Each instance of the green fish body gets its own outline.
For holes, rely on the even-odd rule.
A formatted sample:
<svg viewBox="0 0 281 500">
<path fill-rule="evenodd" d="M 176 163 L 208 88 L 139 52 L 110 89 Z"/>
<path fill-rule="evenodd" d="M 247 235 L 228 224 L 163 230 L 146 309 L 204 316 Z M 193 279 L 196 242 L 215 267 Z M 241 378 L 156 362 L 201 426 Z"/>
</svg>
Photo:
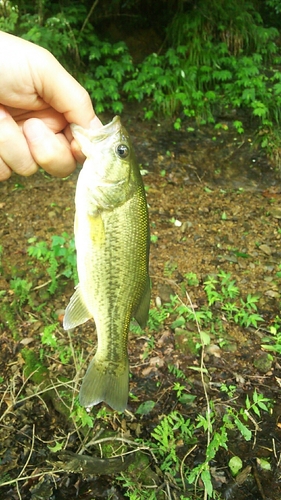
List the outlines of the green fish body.
<svg viewBox="0 0 281 500">
<path fill-rule="evenodd" d="M 143 183 L 128 134 L 121 124 L 119 117 L 115 117 L 112 122 L 95 131 L 72 124 L 73 135 L 87 158 L 79 175 L 76 189 L 75 238 L 79 283 L 66 309 L 64 320 L 64 329 L 69 330 L 93 318 L 96 326 L 98 341 L 97 351 L 90 364 L 83 380 L 79 396 L 81 405 L 90 407 L 104 401 L 115 410 L 122 411 L 126 408 L 129 389 L 129 365 L 127 347 L 129 324 L 133 316 L 143 328 L 147 321 L 150 299 L 150 283 L 148 271 L 149 237 L 148 212 Z"/>
</svg>

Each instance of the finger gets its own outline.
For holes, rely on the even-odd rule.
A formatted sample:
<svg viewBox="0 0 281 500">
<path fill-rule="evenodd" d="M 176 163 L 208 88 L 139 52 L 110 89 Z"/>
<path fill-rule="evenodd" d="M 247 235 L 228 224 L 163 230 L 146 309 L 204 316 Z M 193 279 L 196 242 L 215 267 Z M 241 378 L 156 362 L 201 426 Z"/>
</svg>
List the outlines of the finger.
<svg viewBox="0 0 281 500">
<path fill-rule="evenodd" d="M 71 150 L 73 155 L 78 163 L 81 165 L 84 163 L 86 157 L 85 156 L 82 152 L 80 147 L 76 140 L 74 138 L 71 143 Z"/>
<path fill-rule="evenodd" d="M 90 122 L 95 116 L 91 101 L 88 93 L 61 65 L 51 54 L 47 54 L 49 65 L 52 71 L 46 71 L 46 61 L 41 65 L 35 67 L 35 87 L 40 97 L 55 109 L 64 114 L 69 123 L 80 121 L 80 126 L 88 126 Z M 56 76 L 54 79 L 54 73 Z"/>
<path fill-rule="evenodd" d="M 31 153 L 35 161 L 45 170 L 52 175 L 59 177 L 67 177 L 76 167 L 76 161 L 72 154 L 68 140 L 63 133 L 55 134 L 39 119 L 34 118 L 26 121 L 23 126 L 23 131 L 27 141 Z"/>
<path fill-rule="evenodd" d="M 16 110 L 12 108 L 6 107 L 6 111 L 12 116 L 17 125 L 21 128 L 25 122 L 29 119 L 33 118 L 37 118 L 43 121 L 47 127 L 55 133 L 59 132 L 65 129 L 68 123 L 63 114 L 60 113 L 54 109 L 46 105 L 45 109 L 33 111 L 20 110 Z"/>
<path fill-rule="evenodd" d="M 27 176 L 32 174 L 37 171 L 38 167 L 31 154 L 25 138 L 22 132 L 18 126 L 7 112 L 3 106 L 0 106 L 0 158 L 5 165 L 19 174 Z M 3 169 L 7 172 L 6 168 Z"/>
<path fill-rule="evenodd" d="M 11 175 L 12 174 L 12 170 L 6 165 L 4 161 L 0 158 L 0 182 L 3 181 L 7 180 Z"/>
<path fill-rule="evenodd" d="M 50 53 L 47 53 L 48 63 L 50 71 L 46 71 L 46 59 L 40 58 L 42 63 L 31 67 L 34 72 L 34 80 L 36 89 L 40 97 L 58 111 L 63 114 L 69 123 L 76 123 L 84 127 L 89 127 L 92 120 L 96 119 L 94 127 L 103 126 L 94 111 L 90 97 L 88 93 L 63 67 Z M 54 79 L 54 74 L 56 75 Z"/>
<path fill-rule="evenodd" d="M 97 129 L 103 126 L 103 125 L 100 119 L 96 116 L 91 120 L 89 128 L 91 128 L 93 130 Z"/>
</svg>

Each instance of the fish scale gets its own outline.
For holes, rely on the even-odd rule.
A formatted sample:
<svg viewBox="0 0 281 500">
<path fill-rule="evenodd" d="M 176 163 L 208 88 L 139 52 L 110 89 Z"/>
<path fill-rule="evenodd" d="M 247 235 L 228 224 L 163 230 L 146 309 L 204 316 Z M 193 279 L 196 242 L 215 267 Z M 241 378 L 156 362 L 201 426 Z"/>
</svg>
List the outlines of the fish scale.
<svg viewBox="0 0 281 500">
<path fill-rule="evenodd" d="M 133 231 L 137 229 L 135 224 L 132 228 L 128 225 L 126 229 L 127 234 L 123 232 L 118 234 L 118 217 L 116 222 L 109 219 L 105 231 L 107 233 L 108 243 L 104 248 L 104 252 L 99 254 L 99 261 L 95 260 L 94 265 L 94 272 L 97 277 L 97 286 L 93 294 L 98 294 L 101 289 L 100 283 L 107 281 L 107 285 L 104 291 L 104 301 L 102 298 L 102 293 L 100 293 L 100 309 L 106 308 L 102 312 L 102 316 L 99 334 L 99 340 L 101 347 L 105 342 L 109 351 L 120 344 L 114 342 L 117 328 L 123 328 L 123 336 L 127 335 L 127 331 L 132 313 L 133 305 L 140 299 L 143 285 L 136 273 L 138 255 L 136 254 L 134 260 L 129 260 L 128 250 L 130 244 L 132 240 L 134 247 L 134 233 Z M 119 261 L 112 266 L 112 262 L 114 262 L 114 256 L 120 248 L 123 250 L 120 253 Z M 134 296 L 131 295 L 131 291 L 132 277 L 135 281 Z M 124 326 L 120 326 L 120 318 L 124 319 Z M 106 336 L 110 336 L 110 343 L 105 340 Z M 123 301 L 118 300 L 120 295 L 123 296 Z M 140 275 L 144 275 L 142 268 Z M 110 359 L 115 356 L 108 355 Z M 103 318 L 108 318 L 107 323 Z M 111 271 L 108 276 L 108 270 Z M 107 280 L 106 278 L 105 273 L 107 273 Z M 116 218 L 116 213 L 113 217 Z M 144 253 L 146 248 L 143 248 Z"/>
<path fill-rule="evenodd" d="M 147 207 L 143 183 L 127 132 L 122 126 L 119 117 L 115 117 L 111 123 L 97 131 L 86 130 L 73 125 L 73 133 L 87 158 L 79 175 L 76 191 L 75 238 L 79 284 L 66 309 L 64 321 L 64 329 L 71 329 L 93 317 L 95 322 L 98 340 L 97 351 L 89 366 L 82 383 L 79 397 L 82 405 L 89 407 L 103 401 L 116 410 L 123 411 L 127 403 L 129 387 L 129 366 L 127 350 L 128 332 L 131 318 L 133 315 L 143 328 L 147 320 L 150 298 L 150 282 L 148 272 L 149 232 Z M 125 159 L 118 154 L 126 152 Z"/>
</svg>

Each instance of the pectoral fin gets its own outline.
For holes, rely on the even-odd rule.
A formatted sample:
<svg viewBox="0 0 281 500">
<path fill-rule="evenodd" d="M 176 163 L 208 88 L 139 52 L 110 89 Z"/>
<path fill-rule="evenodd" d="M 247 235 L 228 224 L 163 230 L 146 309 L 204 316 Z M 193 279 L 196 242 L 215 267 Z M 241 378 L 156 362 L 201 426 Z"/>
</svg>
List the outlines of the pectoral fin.
<svg viewBox="0 0 281 500">
<path fill-rule="evenodd" d="M 134 317 L 142 329 L 143 328 L 145 327 L 148 319 L 149 308 L 150 304 L 150 297 L 151 293 L 150 286 L 150 280 L 148 276 L 147 275 L 147 279 L 145 288 L 143 294 L 136 310 L 134 314 Z"/>
<path fill-rule="evenodd" d="M 74 328 L 79 325 L 84 323 L 89 320 L 92 316 L 89 312 L 84 303 L 82 297 L 79 284 L 78 284 L 75 292 L 70 299 L 70 301 L 66 309 L 63 322 L 63 326 L 65 330 L 69 330 Z"/>
</svg>

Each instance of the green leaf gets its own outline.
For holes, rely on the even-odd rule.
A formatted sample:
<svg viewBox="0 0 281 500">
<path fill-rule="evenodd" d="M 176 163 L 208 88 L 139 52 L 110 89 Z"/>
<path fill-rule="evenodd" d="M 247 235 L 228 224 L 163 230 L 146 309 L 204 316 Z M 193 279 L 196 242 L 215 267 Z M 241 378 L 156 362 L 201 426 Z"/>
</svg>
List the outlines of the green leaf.
<svg viewBox="0 0 281 500">
<path fill-rule="evenodd" d="M 201 341 L 204 346 L 209 345 L 210 345 L 210 341 L 211 341 L 210 335 L 206 332 L 205 331 L 201 331 L 200 334 Z"/>
<path fill-rule="evenodd" d="M 115 114 L 121 114 L 123 110 L 124 106 L 123 105 L 120 101 L 116 102 L 113 102 L 112 104 L 112 108 Z"/>
<path fill-rule="evenodd" d="M 108 74 L 109 72 L 107 67 L 103 66 L 98 66 L 95 71 L 95 74 L 96 78 L 101 79 L 102 79 L 109 75 Z"/>
<path fill-rule="evenodd" d="M 243 466 L 243 463 L 239 456 L 233 456 L 229 461 L 229 463 L 228 464 L 230 469 L 233 476 L 236 476 Z"/>
<path fill-rule="evenodd" d="M 238 429 L 239 430 L 246 441 L 250 441 L 252 436 L 252 432 L 238 419 L 240 418 L 234 417 L 234 420 L 236 425 Z"/>
<path fill-rule="evenodd" d="M 251 406 L 251 403 L 248 395 L 247 394 L 245 402 L 246 406 L 246 409 L 249 410 Z"/>
<path fill-rule="evenodd" d="M 252 405 L 252 410 L 259 418 L 260 416 L 260 412 L 259 408 L 255 405 Z"/>
<path fill-rule="evenodd" d="M 268 109 L 266 105 L 263 102 L 259 101 L 254 101 L 252 104 L 253 110 L 253 114 L 254 116 L 265 117 L 268 113 Z"/>
<path fill-rule="evenodd" d="M 269 410 L 269 409 L 263 402 L 259 401 L 258 404 L 261 409 L 268 412 Z"/>
<path fill-rule="evenodd" d="M 201 474 L 201 478 L 204 484 L 206 491 L 210 498 L 212 497 L 213 489 L 211 478 L 211 475 L 209 470 L 204 470 Z"/>
<path fill-rule="evenodd" d="M 185 325 L 186 321 L 184 317 L 183 316 L 179 316 L 176 320 L 172 322 L 171 327 L 173 329 L 180 327 L 183 327 Z"/>
<path fill-rule="evenodd" d="M 197 396 L 196 395 L 188 394 L 182 394 L 179 398 L 180 403 L 182 404 L 186 404 L 191 405 L 195 400 Z"/>
<path fill-rule="evenodd" d="M 156 403 L 154 401 L 150 400 L 148 400 L 141 404 L 136 411 L 136 414 L 145 415 L 149 414 L 153 409 Z"/>
<path fill-rule="evenodd" d="M 90 52 L 89 55 L 89 60 L 93 60 L 95 59 L 99 60 L 101 57 L 101 53 L 100 49 L 97 46 L 95 47 L 96 46 L 92 47 Z"/>
<path fill-rule="evenodd" d="M 242 99 L 248 103 L 254 101 L 256 92 L 255 93 L 255 88 L 247 88 L 243 91 L 242 95 Z"/>
<path fill-rule="evenodd" d="M 217 70 L 213 72 L 213 78 L 219 81 L 224 81 L 231 80 L 232 76 L 232 73 L 228 70 Z"/>
<path fill-rule="evenodd" d="M 267 470 L 267 471 L 271 470 L 271 465 L 269 461 L 263 458 L 259 458 L 258 460 L 257 458 L 257 461 L 259 465 L 259 467 L 263 470 Z"/>
<path fill-rule="evenodd" d="M 273 87 L 275 95 L 280 95 L 281 93 L 281 82 L 277 83 L 273 86 Z"/>
<path fill-rule="evenodd" d="M 258 402 L 259 396 L 256 390 L 254 390 L 253 396 L 253 400 L 256 404 Z"/>
<path fill-rule="evenodd" d="M 61 442 L 60 443 L 56 441 L 55 447 L 54 445 L 53 447 L 48 445 L 47 446 L 53 454 L 54 453 L 55 453 L 59 451 L 63 448 L 64 444 L 65 443 Z"/>
</svg>

